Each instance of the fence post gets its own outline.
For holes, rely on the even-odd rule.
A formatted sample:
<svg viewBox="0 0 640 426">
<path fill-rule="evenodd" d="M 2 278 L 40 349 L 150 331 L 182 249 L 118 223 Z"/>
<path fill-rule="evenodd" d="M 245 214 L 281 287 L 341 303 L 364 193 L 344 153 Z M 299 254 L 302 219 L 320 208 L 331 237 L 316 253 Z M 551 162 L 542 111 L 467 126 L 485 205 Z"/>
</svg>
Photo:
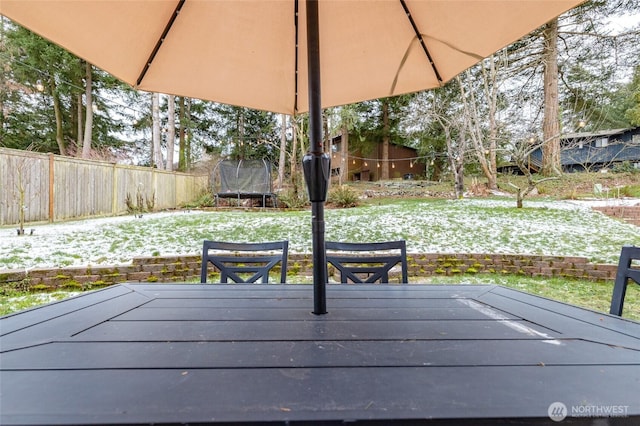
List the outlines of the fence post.
<svg viewBox="0 0 640 426">
<path fill-rule="evenodd" d="M 117 208 L 118 181 L 117 176 L 118 175 L 117 168 L 117 163 L 113 163 L 112 171 L 113 175 L 112 176 L 112 213 L 114 216 L 118 213 Z"/>
<path fill-rule="evenodd" d="M 50 223 L 54 222 L 54 217 L 55 212 L 54 205 L 55 205 L 54 201 L 54 191 L 55 169 L 55 159 L 53 153 L 49 153 L 48 158 L 49 156 L 49 209 L 48 207 L 49 221 Z"/>
</svg>

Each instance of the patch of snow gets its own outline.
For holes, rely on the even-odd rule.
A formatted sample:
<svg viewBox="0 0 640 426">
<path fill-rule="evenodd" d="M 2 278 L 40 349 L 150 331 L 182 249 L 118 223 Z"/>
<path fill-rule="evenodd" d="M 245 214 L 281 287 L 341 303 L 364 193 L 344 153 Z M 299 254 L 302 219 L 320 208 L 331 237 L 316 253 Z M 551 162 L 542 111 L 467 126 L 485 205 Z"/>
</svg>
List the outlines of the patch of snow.
<svg viewBox="0 0 640 426">
<path fill-rule="evenodd" d="M 640 245 L 640 228 L 605 216 L 589 208 L 597 201 L 525 201 L 525 209 L 515 209 L 515 199 L 463 199 L 446 201 L 410 201 L 384 205 L 371 205 L 353 209 L 328 209 L 325 214 L 326 239 L 340 241 L 377 241 L 405 239 L 409 253 L 485 253 L 530 254 L 562 256 L 582 256 L 598 262 L 616 263 L 621 246 L 627 244 Z M 26 269 L 68 266 L 121 265 L 130 263 L 134 257 L 147 256 L 200 255 L 203 240 L 270 241 L 288 239 L 291 253 L 311 253 L 311 220 L 309 211 L 243 212 L 210 212 L 194 210 L 145 214 L 141 219 L 130 216 L 111 217 L 35 226 L 35 235 L 17 236 L 14 227 L 0 229 L 0 269 Z M 637 199 L 616 202 L 639 203 Z"/>
</svg>

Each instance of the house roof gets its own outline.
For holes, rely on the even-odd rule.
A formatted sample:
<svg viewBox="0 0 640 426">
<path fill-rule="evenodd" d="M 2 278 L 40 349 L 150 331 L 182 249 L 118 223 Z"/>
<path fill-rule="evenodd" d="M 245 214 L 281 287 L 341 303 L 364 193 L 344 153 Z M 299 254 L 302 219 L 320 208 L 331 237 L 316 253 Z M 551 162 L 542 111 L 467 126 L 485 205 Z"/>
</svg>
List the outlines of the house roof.
<svg viewBox="0 0 640 426">
<path fill-rule="evenodd" d="M 581 139 L 601 137 L 607 136 L 611 136 L 623 133 L 630 130 L 633 130 L 633 128 L 624 128 L 620 129 L 599 130 L 594 132 L 585 132 L 569 133 L 562 136 L 561 139 L 565 140 L 570 139 Z"/>
</svg>

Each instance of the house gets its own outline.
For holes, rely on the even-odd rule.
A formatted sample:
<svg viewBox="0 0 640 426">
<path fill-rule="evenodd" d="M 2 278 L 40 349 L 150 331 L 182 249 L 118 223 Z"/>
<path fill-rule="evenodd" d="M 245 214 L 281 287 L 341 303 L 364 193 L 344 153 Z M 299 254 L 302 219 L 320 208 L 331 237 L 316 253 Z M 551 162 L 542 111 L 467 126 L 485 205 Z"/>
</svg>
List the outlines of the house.
<svg viewBox="0 0 640 426">
<path fill-rule="evenodd" d="M 382 161 L 383 143 L 378 144 L 372 152 L 364 154 L 359 151 L 350 149 L 343 161 L 342 148 L 342 135 L 331 138 L 331 176 L 339 176 L 342 168 L 344 168 L 343 178 L 348 181 L 376 181 L 381 180 L 386 167 L 390 179 L 416 179 L 420 176 L 424 176 L 427 168 L 423 162 L 417 162 L 420 157 L 416 149 L 391 143 L 389 145 L 388 160 Z"/>
<path fill-rule="evenodd" d="M 566 134 L 560 139 L 561 151 L 560 161 L 564 172 L 587 171 L 595 171 L 612 167 L 623 162 L 629 162 L 631 166 L 640 169 L 640 127 L 622 129 L 602 130 L 591 132 L 582 132 Z M 531 154 L 531 162 L 532 168 L 539 168 L 542 163 L 542 153 L 540 148 Z"/>
</svg>

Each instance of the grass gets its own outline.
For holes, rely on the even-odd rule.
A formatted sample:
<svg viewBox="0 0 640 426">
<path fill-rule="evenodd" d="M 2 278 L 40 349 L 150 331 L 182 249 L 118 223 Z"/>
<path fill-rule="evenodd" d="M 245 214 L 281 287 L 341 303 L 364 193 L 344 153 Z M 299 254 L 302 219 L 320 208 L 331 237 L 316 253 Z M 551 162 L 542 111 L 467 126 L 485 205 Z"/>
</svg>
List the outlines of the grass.
<svg viewBox="0 0 640 426">
<path fill-rule="evenodd" d="M 511 199 L 493 198 L 451 200 L 414 198 L 390 200 L 381 198 L 355 208 L 326 210 L 326 239 L 342 241 L 376 241 L 405 239 L 409 253 L 484 253 L 525 254 L 585 257 L 595 263 L 616 263 L 621 245 L 640 243 L 640 228 L 605 216 L 591 209 L 551 200 L 531 200 L 521 209 L 516 209 Z M 42 225 L 34 236 L 4 238 L 0 250 L 0 269 L 17 269 L 47 267 L 125 264 L 137 256 L 197 255 L 204 239 L 231 241 L 250 241 L 289 240 L 291 253 L 309 253 L 311 249 L 311 231 L 309 211 L 218 211 L 171 212 L 145 215 L 142 219 L 123 217 L 114 220 L 77 222 L 77 226 L 69 224 Z M 99 246 L 100 250 L 86 248 Z M 33 247 L 25 249 L 27 243 Z"/>
<path fill-rule="evenodd" d="M 65 299 L 81 293 L 77 291 L 65 291 L 45 292 L 37 293 L 21 291 L 8 291 L 5 289 L 0 289 L 0 316 L 9 314 L 45 304 Z"/>
</svg>

